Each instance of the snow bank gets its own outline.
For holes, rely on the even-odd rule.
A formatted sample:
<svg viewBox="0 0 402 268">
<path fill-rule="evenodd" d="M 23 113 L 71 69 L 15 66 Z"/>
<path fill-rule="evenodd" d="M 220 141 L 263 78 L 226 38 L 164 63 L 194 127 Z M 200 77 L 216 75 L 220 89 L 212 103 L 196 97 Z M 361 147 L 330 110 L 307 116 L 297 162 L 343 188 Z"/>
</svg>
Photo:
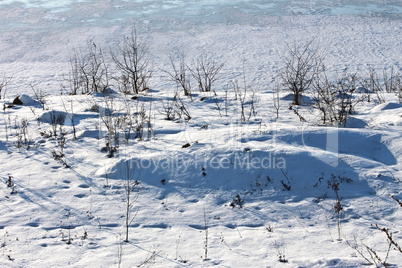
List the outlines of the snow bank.
<svg viewBox="0 0 402 268">
<path fill-rule="evenodd" d="M 29 96 L 25 94 L 22 94 L 19 98 L 23 104 L 23 105 L 32 106 L 39 106 L 40 104 L 40 103 Z"/>
</svg>

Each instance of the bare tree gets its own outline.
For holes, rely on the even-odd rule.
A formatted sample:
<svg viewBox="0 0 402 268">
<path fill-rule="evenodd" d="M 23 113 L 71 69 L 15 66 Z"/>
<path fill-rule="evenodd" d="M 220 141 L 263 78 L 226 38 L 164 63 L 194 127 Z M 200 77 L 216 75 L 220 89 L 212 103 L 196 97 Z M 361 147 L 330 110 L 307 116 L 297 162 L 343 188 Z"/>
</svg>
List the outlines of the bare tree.
<svg viewBox="0 0 402 268">
<path fill-rule="evenodd" d="M 279 91 L 280 93 L 279 85 L 277 82 L 274 87 L 273 94 L 273 99 L 274 107 L 276 111 L 276 119 L 280 118 L 279 117 L 280 103 L 280 98 Z"/>
<path fill-rule="evenodd" d="M 150 68 L 150 57 L 148 51 L 148 47 L 146 44 L 139 41 L 138 34 L 135 26 L 132 30 L 131 35 L 125 38 L 122 46 L 118 46 L 117 51 L 111 51 L 111 55 L 114 62 L 121 74 L 119 81 L 122 92 L 138 94 L 149 89 L 149 82 L 152 72 Z"/>
<path fill-rule="evenodd" d="M 185 56 L 182 54 L 178 54 L 177 56 L 171 55 L 169 57 L 171 67 L 172 71 L 163 71 L 166 73 L 170 76 L 170 80 L 176 83 L 177 87 L 182 89 L 184 93 L 185 96 L 190 96 L 191 99 L 191 84 L 190 77 L 187 72 L 188 68 L 185 62 Z M 178 63 L 175 62 L 177 59 Z"/>
<path fill-rule="evenodd" d="M 313 39 L 303 47 L 297 46 L 296 43 L 293 47 L 288 46 L 289 54 L 285 59 L 285 65 L 284 69 L 281 74 L 284 86 L 288 89 L 294 94 L 293 105 L 300 105 L 302 100 L 301 99 L 304 92 L 308 90 L 317 76 L 320 70 L 321 64 L 320 65 L 321 60 L 318 54 L 318 49 L 312 47 Z"/>
<path fill-rule="evenodd" d="M 106 63 L 104 53 L 100 47 L 92 41 L 89 41 L 87 45 L 87 49 L 84 53 L 82 50 L 76 50 L 72 57 L 70 59 L 70 72 L 68 80 L 70 89 L 70 94 L 75 95 L 81 91 L 82 94 L 86 94 L 92 92 L 101 92 L 109 87 L 109 78 L 108 67 Z"/>
<path fill-rule="evenodd" d="M 200 92 L 212 92 L 212 85 L 220 78 L 219 74 L 225 63 L 220 63 L 215 60 L 215 55 L 205 54 L 200 57 L 197 60 L 193 61 L 193 68 L 190 68 L 191 73 L 194 78 L 197 82 Z"/>
<path fill-rule="evenodd" d="M 136 177 L 135 174 L 135 165 L 131 165 L 129 161 L 125 161 L 125 174 L 121 174 L 124 176 L 124 187 L 125 221 L 125 232 L 126 230 L 125 238 L 124 242 L 129 242 L 129 228 L 136 216 L 139 210 L 139 208 L 133 211 L 135 204 L 139 197 L 139 192 L 135 189 L 139 184 L 138 179 L 140 175 L 140 169 Z"/>
</svg>

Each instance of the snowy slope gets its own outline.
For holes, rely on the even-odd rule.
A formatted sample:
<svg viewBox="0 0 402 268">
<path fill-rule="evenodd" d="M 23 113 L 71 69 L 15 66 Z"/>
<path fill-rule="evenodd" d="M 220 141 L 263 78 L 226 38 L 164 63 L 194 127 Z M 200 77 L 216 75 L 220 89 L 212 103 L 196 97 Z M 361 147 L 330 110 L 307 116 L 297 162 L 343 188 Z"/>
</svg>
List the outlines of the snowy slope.
<svg viewBox="0 0 402 268">
<path fill-rule="evenodd" d="M 367 77 L 370 68 L 379 72 L 392 66 L 399 72 L 402 67 L 402 24 L 399 1 L 387 1 L 387 6 L 372 0 L 368 5 L 355 0 L 349 7 L 342 1 L 292 4 L 288 1 L 277 1 L 270 5 L 263 1 L 237 1 L 217 3 L 204 1 L 62 1 L 3 1 L 0 5 L 1 24 L 0 81 L 3 76 L 11 78 L 0 100 L 7 107 L 18 95 L 24 104 L 3 109 L 0 122 L 0 233 L 0 267 L 210 267 L 360 267 L 368 262 L 359 253 L 370 256 L 365 245 L 375 250 L 382 260 L 387 254 L 388 242 L 386 234 L 375 227 L 388 228 L 397 244 L 402 245 L 402 207 L 392 197 L 402 201 L 401 179 L 402 175 L 402 107 L 395 93 L 383 93 L 384 104 L 372 93 L 370 102 L 359 102 L 346 126 L 325 126 L 320 123 L 317 111 L 307 104 L 297 109 L 307 122 L 301 122 L 290 106 L 289 91 L 280 91 L 280 117 L 276 118 L 273 90 L 283 67 L 288 44 L 301 44 L 313 39 L 324 57 L 328 72 L 334 76 L 345 71 Z M 148 43 L 153 70 L 151 90 L 134 99 L 119 92 L 115 80 L 110 86 L 117 91 L 68 96 L 62 87 L 67 87 L 71 54 L 79 48 L 84 50 L 89 39 L 107 50 L 115 48 L 130 31 L 135 22 L 140 38 Z M 163 70 L 170 69 L 169 54 L 183 51 L 189 63 L 208 52 L 218 61 L 225 62 L 215 93 L 200 93 L 194 87 L 192 99 L 179 95 L 191 113 L 191 120 L 166 120 L 165 107 L 173 101 L 176 87 Z M 150 114 L 153 133 L 141 140 L 132 136 L 127 141 L 122 132 L 115 157 L 109 158 L 105 148 L 108 141 L 102 114 L 111 109 L 120 120 L 125 113 L 134 115 L 142 105 Z M 231 92 L 225 95 L 225 86 L 234 79 L 242 81 L 243 76 L 256 90 L 255 114 L 242 123 L 238 96 Z M 126 177 L 139 181 L 133 192 L 132 222 L 129 228 L 129 242 L 125 242 Z M 392 246 L 387 261 L 393 268 L 402 265 L 402 254 Z M 34 95 L 31 86 L 47 94 L 44 110 Z M 340 231 L 333 206 L 341 196 Z M 63 117 L 63 123 L 53 128 L 52 119 L 54 115 Z M 60 125 L 65 135 L 65 144 L 60 144 Z M 339 182 L 338 193 L 330 187 Z M 246 103 L 246 112 L 251 114 L 250 103 Z M 356 93 L 356 97 L 365 97 L 367 93 Z"/>
</svg>

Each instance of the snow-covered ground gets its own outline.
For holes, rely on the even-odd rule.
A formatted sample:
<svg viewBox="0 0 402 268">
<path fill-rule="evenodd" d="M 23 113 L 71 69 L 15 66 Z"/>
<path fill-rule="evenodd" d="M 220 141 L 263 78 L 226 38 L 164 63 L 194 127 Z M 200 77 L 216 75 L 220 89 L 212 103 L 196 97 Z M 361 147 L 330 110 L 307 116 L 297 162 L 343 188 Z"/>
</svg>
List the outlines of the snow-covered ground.
<svg viewBox="0 0 402 268">
<path fill-rule="evenodd" d="M 0 1 L 0 84 L 4 76 L 10 82 L 1 93 L 2 104 L 9 105 L 17 95 L 25 104 L 3 109 L 0 121 L 0 263 L 0 267 L 187 267 L 360 267 L 368 262 L 358 252 L 372 260 L 367 245 L 383 259 L 387 256 L 388 242 L 386 234 L 375 227 L 388 228 L 395 242 L 402 246 L 402 207 L 392 197 L 402 201 L 402 142 L 402 106 L 394 93 L 381 93 L 382 103 L 373 92 L 370 101 L 359 102 L 345 127 L 323 126 L 319 121 L 318 111 L 307 104 L 297 109 L 307 122 L 302 122 L 292 109 L 288 91 L 281 91 L 277 119 L 273 92 L 290 46 L 311 42 L 321 53 L 331 78 L 348 71 L 366 79 L 371 69 L 382 75 L 383 69 L 402 72 L 402 6 L 400 1 L 210 1 L 7 1 Z M 86 49 L 90 40 L 107 51 L 116 49 L 135 23 L 140 40 L 148 44 L 153 72 L 149 91 L 135 100 L 120 93 L 79 95 L 65 95 L 72 52 Z M 193 88 L 193 99 L 180 95 L 191 114 L 191 120 L 166 120 L 166 107 L 172 104 L 176 87 L 164 71 L 170 70 L 169 55 L 183 52 L 189 65 L 202 55 L 212 55 L 216 61 L 225 63 L 215 87 L 216 93 L 201 93 Z M 114 118 L 122 121 L 130 106 L 132 116 L 143 106 L 150 114 L 153 135 L 142 140 L 120 138 L 118 150 L 112 159 L 103 149 L 107 141 L 103 114 L 113 104 Z M 241 122 L 241 104 L 234 92 L 224 93 L 229 82 L 237 79 L 242 86 L 243 77 L 255 90 L 255 116 L 251 110 L 251 92 L 247 93 L 246 122 Z M 125 180 L 128 174 L 138 182 L 131 197 L 135 200 L 131 212 L 135 217 L 129 228 L 129 242 L 125 242 Z M 60 154 L 60 130 L 50 124 L 54 111 L 65 116 L 62 128 L 65 133 L 64 156 L 57 160 L 53 152 Z M 338 183 L 342 207 L 339 233 L 334 206 L 337 196 L 331 184 Z M 392 245 L 387 262 L 393 267 L 401 266 L 402 254 Z M 44 110 L 35 99 L 32 87 L 47 94 Z M 117 91 L 117 81 L 111 81 L 111 89 Z M 356 98 L 367 97 L 367 93 L 356 93 Z M 51 133 L 59 132 L 59 143 Z M 73 124 L 78 137 L 74 141 Z M 24 139 L 30 140 L 28 149 Z"/>
</svg>

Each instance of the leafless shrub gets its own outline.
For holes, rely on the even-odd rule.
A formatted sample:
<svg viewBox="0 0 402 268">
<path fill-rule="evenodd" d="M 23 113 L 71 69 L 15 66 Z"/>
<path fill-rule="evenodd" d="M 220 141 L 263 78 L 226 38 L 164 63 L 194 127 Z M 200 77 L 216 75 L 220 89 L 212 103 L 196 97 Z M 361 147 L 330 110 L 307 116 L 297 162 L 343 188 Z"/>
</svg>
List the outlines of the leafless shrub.
<svg viewBox="0 0 402 268">
<path fill-rule="evenodd" d="M 133 211 L 135 204 L 139 197 L 139 192 L 137 189 L 139 184 L 140 170 L 138 170 L 136 177 L 135 171 L 136 173 L 135 165 L 131 165 L 129 161 L 125 161 L 125 174 L 123 174 L 124 194 L 124 206 L 125 228 L 125 242 L 129 242 L 129 228 L 136 216 L 139 210 L 139 208 Z"/>
<path fill-rule="evenodd" d="M 281 183 L 284 188 L 284 190 L 290 191 L 291 189 L 291 182 L 286 172 L 282 171 L 284 170 L 282 168 L 281 171 L 284 176 L 286 180 L 286 183 L 284 180 L 280 180 Z"/>
<path fill-rule="evenodd" d="M 391 195 L 391 198 L 395 200 L 399 205 L 401 208 L 402 206 L 402 201 L 396 198 L 395 196 Z"/>
<path fill-rule="evenodd" d="M 166 101 L 162 103 L 163 107 L 161 111 L 160 112 L 165 115 L 165 119 L 168 120 L 180 120 L 178 121 L 184 120 L 188 121 L 192 118 L 190 110 L 188 106 L 180 97 L 177 91 L 176 93 L 172 100 L 167 99 Z"/>
<path fill-rule="evenodd" d="M 276 119 L 280 118 L 279 117 L 280 103 L 280 94 L 279 96 L 280 91 L 279 84 L 276 83 L 273 92 L 273 100 L 274 106 L 276 113 Z"/>
<path fill-rule="evenodd" d="M 144 127 L 147 122 L 149 122 L 149 120 L 147 118 L 147 113 L 144 105 L 141 105 L 141 106 L 134 115 L 134 119 L 135 127 L 134 129 L 136 134 L 136 138 L 140 139 L 138 140 L 143 140 L 145 134 L 144 133 Z"/>
<path fill-rule="evenodd" d="M 300 122 L 307 122 L 307 120 L 300 114 L 298 109 L 293 107 L 294 106 L 290 106 L 289 109 L 290 111 L 291 109 L 298 118 L 299 118 Z"/>
<path fill-rule="evenodd" d="M 258 100 L 257 98 L 258 88 L 254 87 L 251 87 L 251 95 L 249 99 L 250 108 L 249 113 L 248 120 L 250 120 L 253 115 L 255 119 L 257 114 L 256 105 Z"/>
<path fill-rule="evenodd" d="M 335 216 L 336 214 L 337 224 L 338 236 L 338 240 L 341 240 L 341 212 L 343 211 L 343 207 L 341 202 L 343 198 L 339 196 L 339 182 L 334 178 L 336 177 L 332 177 L 328 182 L 329 187 L 333 190 L 336 195 L 336 198 L 334 206 L 333 205 L 334 211 Z"/>
<path fill-rule="evenodd" d="M 349 114 L 353 114 L 354 112 L 354 108 L 358 103 L 362 101 L 362 99 L 358 99 L 356 95 L 354 95 L 359 83 L 359 79 L 356 73 L 344 73 L 340 79 L 338 79 L 337 83 L 338 93 L 338 97 L 341 101 L 341 105 L 340 106 Z"/>
<path fill-rule="evenodd" d="M 145 260 L 140 263 L 137 267 L 141 267 L 145 265 L 152 265 L 155 261 L 156 256 L 160 253 L 159 252 L 153 251 L 151 252 L 149 253 L 151 254 L 148 254 Z"/>
<path fill-rule="evenodd" d="M 99 107 L 99 116 L 101 121 L 106 128 L 106 146 L 101 149 L 102 152 L 108 152 L 109 159 L 113 157 L 119 146 L 119 131 L 125 115 L 118 106 L 115 99 L 116 97 L 112 95 L 109 95 L 102 98 L 104 107 Z M 102 133 L 102 126 L 100 126 L 100 130 Z"/>
<path fill-rule="evenodd" d="M 215 104 L 220 116 L 222 116 L 222 113 L 221 112 L 223 103 L 219 97 L 218 96 L 218 95 L 214 89 L 214 93 L 213 100 Z"/>
<path fill-rule="evenodd" d="M 395 80 L 397 81 L 395 81 L 396 87 L 395 93 L 399 100 L 399 103 L 402 103 L 402 75 L 400 72 Z"/>
<path fill-rule="evenodd" d="M 387 248 L 385 254 L 380 255 L 379 250 L 369 246 L 361 241 L 360 244 L 357 241 L 356 235 L 353 242 L 347 241 L 347 244 L 357 252 L 360 256 L 366 260 L 368 264 L 374 265 L 377 267 L 392 267 L 387 261 L 392 249 L 398 253 L 402 254 L 402 248 L 400 244 L 393 238 L 393 233 L 387 228 L 382 228 L 375 224 L 376 229 L 382 232 L 386 235 L 387 241 Z M 398 202 L 398 203 L 402 208 L 402 202 L 393 196 L 391 196 L 394 200 Z M 382 249 L 381 252 L 384 252 Z"/>
<path fill-rule="evenodd" d="M 35 89 L 35 88 L 31 83 L 30 85 L 32 90 L 36 99 L 37 99 L 41 106 L 43 110 L 45 110 L 45 106 L 47 101 L 46 100 L 46 99 L 48 95 L 46 92 L 40 89 L 39 90 Z"/>
<path fill-rule="evenodd" d="M 340 125 L 345 125 L 349 115 L 354 113 L 355 105 L 364 100 L 356 95 L 354 95 L 355 91 L 359 84 L 359 80 L 356 74 L 352 74 L 344 73 L 341 78 L 337 78 L 335 81 L 331 81 L 328 77 L 325 71 L 325 66 L 323 70 L 314 82 L 313 85 L 315 106 L 321 113 L 321 122 L 324 124 L 332 124 L 336 123 Z"/>
<path fill-rule="evenodd" d="M 0 100 L 2 97 L 2 92 L 3 94 L 3 98 L 4 98 L 6 94 L 5 91 L 6 87 L 10 81 L 11 79 L 12 78 L 8 78 L 4 75 L 2 79 L 1 81 L 0 79 Z"/>
<path fill-rule="evenodd" d="M 314 89 L 314 94 L 315 106 L 321 113 L 321 120 L 323 124 L 329 123 L 333 124 L 337 120 L 336 103 L 336 86 L 334 82 L 330 81 L 325 71 L 318 78 L 313 85 Z"/>
<path fill-rule="evenodd" d="M 117 236 L 117 243 L 118 249 L 117 253 L 118 257 L 118 268 L 122 267 L 121 266 L 123 255 L 123 241 L 121 237 L 121 233 L 118 238 Z"/>
<path fill-rule="evenodd" d="M 293 105 L 300 105 L 302 100 L 301 99 L 303 95 L 312 85 L 312 84 L 321 70 L 321 59 L 318 53 L 318 49 L 313 47 L 313 41 L 311 41 L 302 47 L 295 44 L 292 47 L 288 45 L 288 56 L 284 58 L 285 66 L 281 74 L 283 85 L 289 90 L 293 93 Z"/>
<path fill-rule="evenodd" d="M 57 141 L 57 143 L 60 149 L 61 153 L 63 153 L 65 146 L 66 142 L 66 138 L 67 132 L 64 131 L 61 125 L 60 127 L 59 134 L 56 141 Z"/>
<path fill-rule="evenodd" d="M 193 67 L 189 69 L 191 73 L 198 85 L 200 92 L 212 92 L 212 87 L 215 82 L 220 78 L 219 74 L 224 65 L 224 63 L 217 62 L 215 59 L 215 55 L 208 54 L 204 54 L 197 59 L 193 61 Z"/>
<path fill-rule="evenodd" d="M 224 89 L 225 96 L 224 97 L 224 102 L 225 114 L 226 118 L 228 116 L 229 104 L 230 100 L 229 99 L 229 89 L 230 89 L 229 85 L 225 85 L 223 89 Z"/>
<path fill-rule="evenodd" d="M 230 206 L 233 208 L 237 208 L 235 207 L 239 206 L 239 208 L 243 208 L 244 202 L 244 198 L 241 198 L 239 194 L 237 194 L 230 203 Z"/>
<path fill-rule="evenodd" d="M 61 99 L 62 103 L 67 116 L 68 117 L 72 127 L 73 131 L 73 140 L 75 140 L 77 139 L 76 134 L 76 125 L 75 118 L 74 107 L 73 100 L 66 100 L 70 103 L 70 107 L 68 109 L 63 99 L 62 97 Z"/>
<path fill-rule="evenodd" d="M 28 150 L 30 149 L 32 144 L 33 144 L 33 140 L 29 134 L 28 126 L 29 124 L 27 119 L 25 118 L 24 118 L 20 120 L 22 121 L 17 121 L 17 119 L 15 119 L 15 123 L 16 135 L 17 140 L 15 144 L 16 148 L 20 149 L 24 147 Z"/>
<path fill-rule="evenodd" d="M 125 38 L 122 46 L 118 46 L 116 51 L 111 51 L 111 56 L 117 68 L 120 73 L 120 77 L 118 81 L 122 92 L 138 94 L 138 93 L 146 91 L 149 89 L 149 82 L 152 72 L 150 68 L 150 57 L 148 51 L 148 46 L 144 43 L 140 42 L 135 26 L 132 30 L 131 35 Z"/>
<path fill-rule="evenodd" d="M 169 58 L 172 71 L 163 71 L 169 75 L 171 81 L 175 82 L 177 87 L 182 89 L 185 96 L 189 96 L 191 99 L 191 95 L 192 89 L 191 84 L 190 77 L 188 73 L 188 68 L 185 62 L 185 57 L 183 54 L 179 54 L 175 56 L 170 54 Z"/>
<path fill-rule="evenodd" d="M 76 50 L 70 59 L 70 71 L 68 79 L 70 92 L 71 95 L 81 94 L 85 94 L 93 92 L 101 92 L 109 87 L 109 79 L 108 66 L 105 60 L 105 56 L 103 51 L 94 41 L 89 41 L 87 45 L 86 51 Z"/>
<path fill-rule="evenodd" d="M 164 115 L 166 120 L 173 121 L 175 118 L 175 107 L 172 100 L 167 99 L 166 101 L 162 101 L 162 110 L 160 110 L 160 113 Z"/>
<path fill-rule="evenodd" d="M 106 146 L 101 149 L 102 152 L 107 152 L 110 158 L 114 156 L 118 149 L 121 142 L 128 144 L 131 139 L 135 139 L 142 140 L 146 138 L 152 138 L 154 135 L 154 130 L 152 122 L 152 100 L 150 103 L 149 110 L 146 109 L 146 105 L 139 100 L 133 100 L 113 95 L 109 95 L 102 98 L 103 102 L 102 107 L 99 107 L 99 115 L 101 124 L 99 128 L 102 134 L 104 127 L 106 128 L 105 135 L 103 136 L 106 140 Z M 136 105 L 132 105 L 134 101 Z"/>
<path fill-rule="evenodd" d="M 383 256 L 382 258 L 377 250 L 369 246 L 362 241 L 361 240 L 358 244 L 356 236 L 355 238 L 354 236 L 354 240 L 353 242 L 349 241 L 346 241 L 349 247 L 350 247 L 356 251 L 356 253 L 366 260 L 369 265 L 374 265 L 377 267 L 390 267 L 390 266 L 387 262 L 391 248 L 392 248 L 392 243 L 389 242 L 387 248 L 384 258 Z"/>
<path fill-rule="evenodd" d="M 67 162 L 64 157 L 65 156 L 64 153 L 60 152 L 61 151 L 57 152 L 56 150 L 52 150 L 52 152 L 51 152 L 54 159 L 60 163 L 66 168 L 70 168 L 71 166 L 67 164 Z"/>
<path fill-rule="evenodd" d="M 376 223 L 376 228 L 384 233 L 387 237 L 388 242 L 400 253 L 402 253 L 402 248 L 394 239 L 391 232 L 390 232 L 388 228 L 380 228 Z"/>
<path fill-rule="evenodd" d="M 175 99 L 175 109 L 176 113 L 178 116 L 179 120 L 181 120 L 183 119 L 187 121 L 191 119 L 192 117 L 189 108 L 185 102 L 178 96 Z"/>
<path fill-rule="evenodd" d="M 389 69 L 384 69 L 381 76 L 376 74 L 374 70 L 370 71 L 370 81 L 374 86 L 376 90 L 377 97 L 380 103 L 385 102 L 384 96 L 383 96 L 382 92 L 395 93 L 398 97 L 400 102 L 402 102 L 402 74 L 396 71 L 392 65 Z"/>
<path fill-rule="evenodd" d="M 232 84 L 233 90 L 235 94 L 235 99 L 239 100 L 240 108 L 240 121 L 242 122 L 249 121 L 252 116 L 257 114 L 255 106 L 257 89 L 247 82 L 246 76 L 243 67 L 243 76 L 241 84 L 238 80 L 236 80 L 232 81 Z M 249 109 L 248 116 L 246 116 L 246 110 L 247 106 Z"/>
<path fill-rule="evenodd" d="M 236 98 L 239 100 L 240 106 L 240 120 L 241 122 L 245 122 L 246 120 L 245 113 L 245 109 L 247 90 L 247 86 L 248 85 L 244 84 L 242 89 L 237 80 L 234 81 L 233 82 L 233 89 L 235 93 Z M 245 84 L 245 81 L 244 82 Z"/>
<path fill-rule="evenodd" d="M 278 258 L 278 261 L 282 263 L 288 263 L 288 259 L 286 257 L 285 248 L 283 244 L 276 241 L 275 240 L 274 247 L 275 247 Z"/>
<path fill-rule="evenodd" d="M 341 240 L 341 223 L 343 208 L 342 202 L 343 198 L 339 194 L 339 189 L 340 191 L 339 185 L 344 182 L 349 183 L 353 181 L 353 180 L 347 177 L 340 176 L 336 176 L 332 173 L 331 176 L 327 181 L 328 188 L 331 188 L 335 194 L 336 199 L 333 207 L 335 216 L 336 216 L 337 221 L 338 239 L 339 240 Z"/>
<path fill-rule="evenodd" d="M 383 71 L 383 85 L 384 89 L 387 93 L 391 93 L 396 92 L 401 88 L 399 86 L 400 74 L 395 71 L 393 66 L 391 66 L 391 68 L 389 70 L 385 69 Z"/>
<path fill-rule="evenodd" d="M 209 219 L 207 215 L 205 207 L 204 208 L 204 214 L 203 212 L 204 218 L 204 236 L 205 234 L 204 241 L 204 260 L 208 260 L 208 255 L 209 237 L 209 227 L 210 229 L 209 223 Z"/>
<path fill-rule="evenodd" d="M 150 102 L 149 109 L 147 110 L 144 103 L 142 103 L 138 100 L 135 101 L 136 105 L 135 106 L 135 110 L 136 111 L 132 112 L 131 107 L 132 104 L 126 100 L 125 103 L 125 109 L 122 118 L 121 131 L 123 131 L 126 139 L 127 144 L 132 134 L 135 134 L 135 139 L 143 140 L 144 139 L 153 137 L 154 133 L 153 126 L 151 122 L 152 114 L 152 101 Z"/>
<path fill-rule="evenodd" d="M 50 122 L 52 129 L 53 136 L 55 137 L 59 136 L 57 134 L 57 130 L 59 129 L 61 130 L 64 124 L 66 116 L 64 113 L 59 112 L 55 111 L 51 111 L 49 117 L 50 115 Z"/>
<path fill-rule="evenodd" d="M 367 90 L 376 94 L 378 102 L 380 103 L 384 103 L 385 102 L 384 91 L 383 87 L 381 83 L 379 75 L 373 70 L 375 69 L 370 69 L 369 72 L 369 78 L 364 80 L 362 83 L 363 87 L 367 89 Z"/>
</svg>

